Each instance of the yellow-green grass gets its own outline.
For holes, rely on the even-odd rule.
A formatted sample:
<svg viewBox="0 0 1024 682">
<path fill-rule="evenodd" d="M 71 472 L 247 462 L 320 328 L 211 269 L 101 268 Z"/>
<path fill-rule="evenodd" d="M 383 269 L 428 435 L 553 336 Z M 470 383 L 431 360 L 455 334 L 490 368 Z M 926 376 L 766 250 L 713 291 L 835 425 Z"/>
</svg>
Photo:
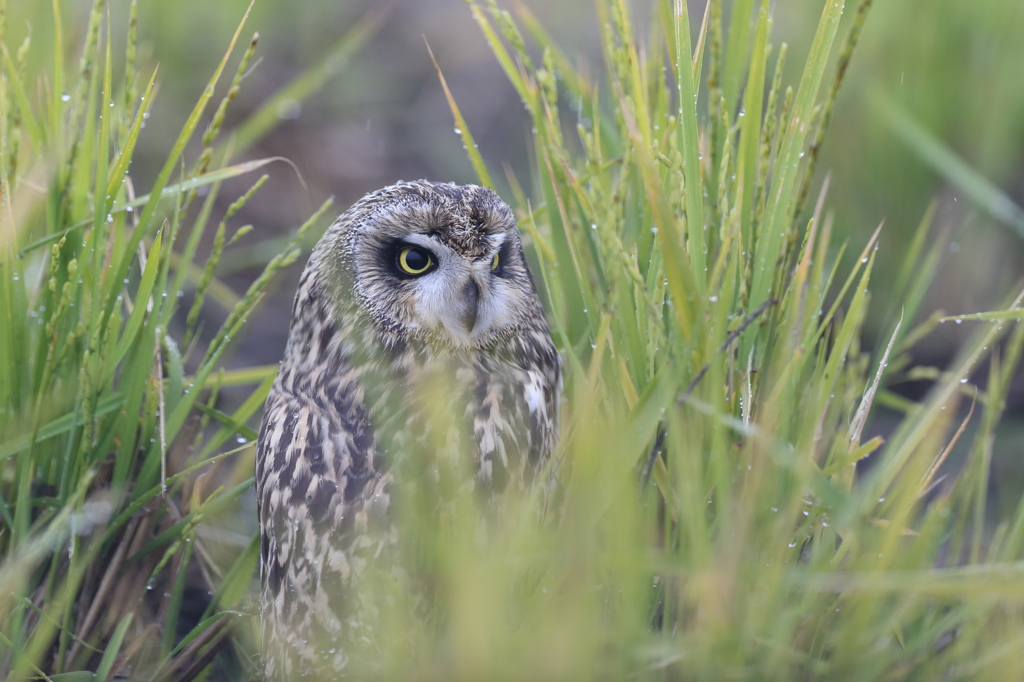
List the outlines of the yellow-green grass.
<svg viewBox="0 0 1024 682">
<path fill-rule="evenodd" d="M 136 1 L 130 4 L 126 53 L 114 59 L 107 2 L 93 2 L 79 58 L 64 53 L 64 9 L 54 1 L 52 66 L 44 73 L 29 72 L 30 38 L 20 47 L 3 44 L 0 83 L 0 194 L 0 461 L 3 468 L 0 545 L 0 673 L 9 678 L 108 679 L 116 673 L 138 679 L 191 679 L 200 675 L 237 627 L 256 563 L 256 543 L 226 554 L 203 539 L 200 524 L 236 502 L 251 486 L 252 431 L 247 425 L 260 408 L 274 374 L 263 367 L 225 373 L 223 363 L 274 274 L 297 260 L 305 234 L 323 221 L 329 201 L 298 229 L 241 297 L 214 278 L 221 252 L 250 227 L 231 227 L 232 217 L 264 183 L 265 175 L 230 205 L 213 234 L 214 247 L 204 266 L 194 262 L 223 180 L 251 174 L 274 159 L 231 164 L 232 151 L 250 144 L 273 124 L 259 112 L 238 127 L 241 135 L 220 135 L 225 115 L 254 56 L 257 39 L 243 40 L 244 19 L 177 137 L 152 185 L 143 191 L 132 182 L 130 166 L 137 141 L 157 95 L 158 69 L 136 64 Z M 210 595 L 202 618 L 179 621 L 188 576 L 200 575 Z M 220 330 L 199 335 L 198 314 L 207 294 L 230 306 Z M 240 383 L 259 387 L 230 415 L 216 409 L 219 388 Z M 321 66 L 284 90 L 284 97 L 305 97 L 325 82 Z M 363 21 L 347 35 L 331 58 L 356 50 L 374 28 Z M 235 647 L 229 668 L 255 670 L 251 652 Z M 197 157 L 186 159 L 183 151 L 193 137 L 202 143 Z M 180 294 L 187 289 L 193 298 L 191 310 L 180 309 Z M 238 63 L 224 74 L 233 52 Z"/>
<path fill-rule="evenodd" d="M 483 532 L 476 498 L 458 497 L 439 514 L 410 503 L 396 517 L 408 563 L 402 585 L 370 569 L 361 597 L 379 604 L 382 649 L 371 659 L 353 658 L 351 674 L 398 680 L 605 679 L 1021 679 L 1024 667 L 1024 504 L 993 524 L 986 500 L 992 440 L 1024 343 L 1018 292 L 1008 292 L 1005 310 L 956 320 L 977 330 L 919 403 L 889 391 L 893 377 L 915 376 L 908 350 L 940 321 L 918 314 L 945 247 L 926 213 L 885 302 L 891 313 L 878 349 L 860 347 L 877 242 L 832 244 L 827 186 L 814 170 L 835 95 L 870 3 L 845 8 L 853 17 L 840 33 L 843 1 L 827 0 L 798 82 L 782 79 L 785 46 L 772 46 L 768 3 L 743 0 L 690 17 L 685 2 L 659 0 L 650 32 L 639 38 L 624 0 L 599 0 L 604 65 L 575 66 L 524 7 L 512 15 L 491 4 L 468 6 L 532 118 L 534 167 L 529 181 L 506 177 L 566 370 L 557 495 L 509 494 Z M 244 295 L 218 297 L 234 306 L 216 334 L 196 329 L 204 296 L 217 297 L 217 262 L 238 233 L 230 218 L 261 184 L 237 199 L 213 233 L 213 255 L 203 266 L 193 262 L 222 180 L 258 170 L 262 161 L 232 165 L 230 150 L 249 145 L 271 125 L 271 116 L 256 114 L 233 141 L 219 129 L 255 48 L 237 33 L 151 187 L 132 191 L 129 161 L 159 76 L 135 64 L 133 20 L 124 60 L 111 56 L 104 1 L 96 0 L 74 69 L 59 40 L 49 73 L 26 73 L 26 47 L 4 46 L 0 104 L 0 459 L 0 553 L 0 666 L 10 678 L 102 679 L 131 670 L 132 679 L 192 679 L 218 656 L 218 675 L 256 675 L 253 541 L 226 564 L 215 559 L 200 529 L 250 487 L 252 428 L 273 376 L 272 367 L 222 373 L 223 362 L 274 274 L 296 259 L 327 205 L 301 227 Z M 189 565 L 214 593 L 198 622 L 179 623 Z M 977 424 L 959 473 L 947 479 L 936 475 L 969 419 Z M 181 156 L 218 88 L 226 89 L 195 160 Z M 454 118 L 482 185 L 493 181 L 454 99 Z M 220 386 L 258 385 L 232 415 L 216 409 Z M 871 424 L 881 402 L 900 414 L 883 439 Z M 285 95 L 306 95 L 324 82 L 314 71 Z M 356 27 L 339 51 L 357 48 L 373 22 Z M 220 83 L 232 50 L 242 53 L 230 83 Z M 184 289 L 195 292 L 191 311 L 177 306 Z M 849 270 L 840 269 L 845 251 L 859 254 Z"/>
</svg>

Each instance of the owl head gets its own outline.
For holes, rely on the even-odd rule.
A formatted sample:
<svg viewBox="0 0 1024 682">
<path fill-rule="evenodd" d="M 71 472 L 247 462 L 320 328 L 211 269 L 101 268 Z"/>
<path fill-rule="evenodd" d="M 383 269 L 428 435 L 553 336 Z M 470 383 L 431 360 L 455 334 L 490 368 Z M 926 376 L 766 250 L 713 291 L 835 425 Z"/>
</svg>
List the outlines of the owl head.
<svg viewBox="0 0 1024 682">
<path fill-rule="evenodd" d="M 417 182 L 402 182 L 367 195 L 341 216 L 325 237 L 314 256 L 329 264 L 329 277 L 340 284 L 337 304 L 344 310 L 355 306 L 367 314 L 377 332 L 386 339 L 416 340 L 435 346 L 461 350 L 488 348 L 496 342 L 539 324 L 546 326 L 511 210 L 495 193 L 481 186 Z"/>
</svg>

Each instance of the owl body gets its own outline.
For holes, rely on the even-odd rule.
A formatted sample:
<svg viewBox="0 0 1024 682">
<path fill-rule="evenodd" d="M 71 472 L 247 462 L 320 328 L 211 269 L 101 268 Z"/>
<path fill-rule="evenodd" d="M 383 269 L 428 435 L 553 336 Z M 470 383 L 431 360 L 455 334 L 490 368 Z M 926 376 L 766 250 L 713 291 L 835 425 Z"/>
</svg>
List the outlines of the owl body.
<svg viewBox="0 0 1024 682">
<path fill-rule="evenodd" d="M 388 570 L 398 538 L 392 512 L 396 487 L 404 476 L 466 465 L 475 494 L 493 498 L 510 487 L 530 489 L 556 444 L 561 367 L 525 258 L 510 209 L 486 188 L 421 182 L 399 183 L 366 196 L 340 217 L 317 245 L 300 280 L 284 359 L 266 404 L 257 447 L 256 488 L 261 530 L 261 616 L 264 664 L 267 680 L 288 680 L 311 675 L 320 680 L 342 672 L 351 656 L 375 650 L 371 599 L 353 587 L 369 567 Z"/>
</svg>

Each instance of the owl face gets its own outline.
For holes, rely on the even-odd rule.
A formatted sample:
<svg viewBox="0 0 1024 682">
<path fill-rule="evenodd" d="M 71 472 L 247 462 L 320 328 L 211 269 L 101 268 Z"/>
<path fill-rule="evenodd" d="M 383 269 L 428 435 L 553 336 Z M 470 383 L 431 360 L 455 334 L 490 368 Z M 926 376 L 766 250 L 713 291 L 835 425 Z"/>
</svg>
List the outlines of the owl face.
<svg viewBox="0 0 1024 682">
<path fill-rule="evenodd" d="M 538 314 L 539 306 L 512 213 L 494 193 L 482 187 L 446 185 L 422 182 L 397 184 L 360 214 L 363 219 L 353 225 L 348 245 L 351 282 L 358 300 L 382 332 L 460 350 L 485 348 L 496 339 L 515 333 L 525 320 Z"/>
</svg>

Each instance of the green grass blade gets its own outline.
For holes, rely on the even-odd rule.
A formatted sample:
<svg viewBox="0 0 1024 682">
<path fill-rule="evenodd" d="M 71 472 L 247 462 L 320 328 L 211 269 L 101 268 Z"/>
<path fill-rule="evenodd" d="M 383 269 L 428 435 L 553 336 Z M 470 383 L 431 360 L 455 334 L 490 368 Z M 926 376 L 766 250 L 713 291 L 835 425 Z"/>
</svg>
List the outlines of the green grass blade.
<svg viewBox="0 0 1024 682">
<path fill-rule="evenodd" d="M 792 222 L 792 212 L 795 208 L 793 195 L 801 165 L 801 158 L 806 140 L 810 133 L 810 117 L 824 72 L 831 47 L 836 34 L 844 3 L 842 0 L 828 0 L 825 4 L 794 103 L 791 116 L 783 121 L 785 129 L 780 131 L 783 137 L 776 164 L 776 168 L 765 211 L 764 223 L 759 232 L 755 246 L 750 298 L 751 305 L 758 305 L 770 297 L 776 266 Z M 756 331 L 750 329 L 745 335 L 741 348 L 741 356 L 748 354 Z"/>
<path fill-rule="evenodd" d="M 738 102 L 738 98 L 745 68 L 748 64 L 748 55 L 752 47 L 755 60 L 758 52 L 757 39 L 751 47 L 750 36 L 752 23 L 751 18 L 755 0 L 735 0 L 732 4 L 730 21 L 723 73 L 723 95 L 728 106 L 734 108 Z M 748 83 L 757 83 L 752 71 L 748 77 Z M 768 10 L 762 2 L 760 14 Z M 758 16 L 758 23 L 762 20 Z"/>
<path fill-rule="evenodd" d="M 161 194 L 165 188 L 172 173 L 176 167 L 186 145 L 191 138 L 208 103 L 245 24 L 249 12 L 248 8 L 245 14 L 230 42 L 229 46 L 178 136 L 167 159 L 157 177 L 148 199 L 145 203 L 140 216 L 138 225 L 128 240 L 124 255 L 115 270 L 111 278 L 111 286 L 116 287 L 123 279 L 128 270 L 136 248 L 142 239 L 147 233 L 155 215 Z M 114 296 L 108 296 L 108 311 L 112 307 Z"/>
<path fill-rule="evenodd" d="M 158 235 L 153 244 L 142 277 L 132 311 L 121 335 L 113 354 L 107 358 L 102 381 L 110 377 L 129 351 L 135 345 L 137 336 L 147 315 L 147 308 L 149 304 L 158 271 L 160 261 L 159 256 L 162 244 L 162 235 Z"/>
<path fill-rule="evenodd" d="M 23 123 L 31 139 L 34 144 L 41 144 L 43 140 L 42 132 L 33 114 L 33 110 L 30 104 L 28 96 L 21 81 L 16 67 L 10 55 L 6 42 L 0 39 L 0 50 L 2 50 L 5 72 L 11 86 L 21 114 Z"/>
<path fill-rule="evenodd" d="M 110 640 L 99 665 L 97 668 L 94 679 L 100 682 L 106 682 L 110 679 L 112 669 L 128 628 L 131 625 L 133 614 L 129 612 L 121 621 Z"/>
<path fill-rule="evenodd" d="M 676 0 L 673 15 L 673 33 L 669 39 L 675 42 L 676 61 L 673 65 L 677 88 L 678 127 L 679 143 L 682 149 L 685 196 L 684 208 L 686 217 L 687 254 L 691 262 L 696 295 L 703 299 L 707 284 L 707 246 L 705 242 L 705 219 L 703 198 L 704 186 L 701 170 L 697 113 L 697 89 L 693 81 L 690 59 L 690 28 L 687 3 Z"/>
</svg>

